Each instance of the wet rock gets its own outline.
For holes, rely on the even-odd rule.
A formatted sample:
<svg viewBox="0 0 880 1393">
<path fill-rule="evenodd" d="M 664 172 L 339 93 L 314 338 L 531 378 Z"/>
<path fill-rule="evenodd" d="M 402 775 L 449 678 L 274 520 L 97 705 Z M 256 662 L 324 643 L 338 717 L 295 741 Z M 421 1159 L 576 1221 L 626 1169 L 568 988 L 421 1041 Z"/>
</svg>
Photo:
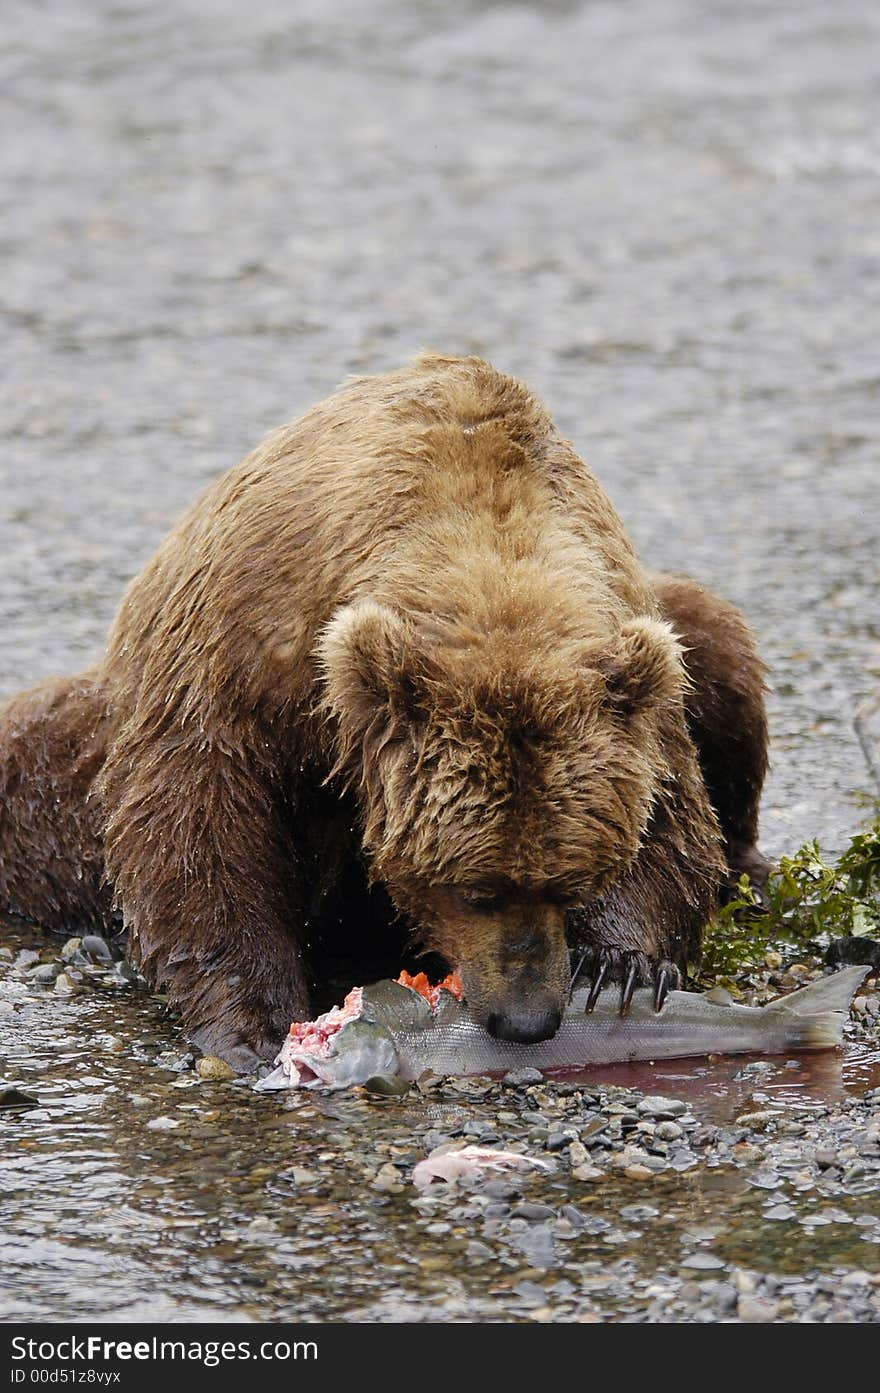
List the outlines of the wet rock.
<svg viewBox="0 0 880 1393">
<path fill-rule="evenodd" d="M 29 970 L 28 975 L 29 981 L 41 985 L 52 985 L 61 974 L 62 970 L 61 965 L 57 963 L 46 963 Z"/>
<path fill-rule="evenodd" d="M 108 973 L 107 980 L 111 985 L 122 987 L 129 987 L 136 984 L 141 980 L 138 973 L 126 960 L 115 962 L 112 972 Z"/>
<path fill-rule="evenodd" d="M 23 1090 L 13 1087 L 0 1089 L 0 1110 L 9 1111 L 27 1110 L 41 1107 L 40 1102 L 35 1096 Z"/>
<path fill-rule="evenodd" d="M 76 956 L 82 950 L 82 938 L 77 936 L 69 939 L 65 942 L 61 949 L 60 955 L 63 961 L 67 961 Z"/>
<path fill-rule="evenodd" d="M 736 1072 L 733 1077 L 735 1081 L 741 1081 L 750 1079 L 773 1073 L 777 1066 L 774 1062 L 767 1060 L 758 1060 L 749 1063 Z"/>
<path fill-rule="evenodd" d="M 590 1154 L 585 1146 L 578 1140 L 573 1140 L 570 1144 L 568 1150 L 568 1159 L 573 1169 L 588 1164 Z"/>
<path fill-rule="evenodd" d="M 736 1126 L 760 1130 L 780 1121 L 780 1115 L 777 1111 L 769 1110 L 762 1110 L 743 1114 L 736 1119 Z"/>
<path fill-rule="evenodd" d="M 754 1295 L 740 1295 L 737 1304 L 737 1315 L 741 1321 L 749 1323 L 766 1323 L 775 1321 L 779 1313 L 779 1302 Z"/>
<path fill-rule="evenodd" d="M 249 1238 L 261 1241 L 267 1241 L 274 1240 L 280 1232 L 278 1224 L 267 1216 L 261 1215 L 254 1218 L 244 1229 L 244 1234 Z"/>
<path fill-rule="evenodd" d="M 146 1124 L 148 1130 L 162 1132 L 176 1130 L 181 1125 L 180 1120 L 166 1115 L 162 1115 L 149 1120 Z"/>
<path fill-rule="evenodd" d="M 556 1218 L 556 1211 L 551 1207 L 544 1204 L 528 1202 L 521 1202 L 514 1207 L 513 1212 L 515 1216 L 525 1219 L 530 1222 L 543 1222 Z"/>
<path fill-rule="evenodd" d="M 94 962 L 110 963 L 114 961 L 114 955 L 108 942 L 101 935 L 92 934 L 84 936 L 81 940 L 80 945 L 81 952 Z"/>
<path fill-rule="evenodd" d="M 769 1190 L 779 1188 L 783 1183 L 782 1178 L 774 1172 L 770 1171 L 760 1171 L 750 1176 L 749 1181 L 750 1185 L 763 1189 Z"/>
<path fill-rule="evenodd" d="M 578 1140 L 578 1132 L 574 1129 L 566 1129 L 563 1131 L 551 1133 L 547 1138 L 545 1143 L 546 1149 L 552 1152 L 560 1151 L 570 1146 L 572 1142 Z"/>
<path fill-rule="evenodd" d="M 503 1077 L 501 1082 L 510 1087 L 518 1088 L 533 1084 L 539 1084 L 543 1082 L 543 1074 L 538 1070 L 528 1067 L 509 1071 Z"/>
<path fill-rule="evenodd" d="M 674 1121 L 669 1120 L 658 1123 L 655 1129 L 654 1135 L 656 1139 L 663 1141 L 670 1141 L 680 1139 L 684 1134 L 684 1130 Z"/>
<path fill-rule="evenodd" d="M 681 1149 L 670 1155 L 669 1160 L 669 1164 L 674 1171 L 683 1172 L 692 1168 L 698 1164 L 698 1157 L 692 1152 L 686 1149 Z"/>
<path fill-rule="evenodd" d="M 764 1218 L 769 1220 L 780 1221 L 787 1221 L 796 1217 L 795 1212 L 789 1205 L 783 1204 L 778 1204 L 764 1210 Z"/>
<path fill-rule="evenodd" d="M 659 1121 L 674 1119 L 688 1112 L 687 1104 L 680 1100 L 648 1095 L 638 1103 L 638 1113 L 655 1119 Z"/>
<path fill-rule="evenodd" d="M 621 1218 L 630 1223 L 639 1223 L 659 1217 L 660 1211 L 653 1206 L 644 1204 L 625 1205 L 619 1212 Z"/>
<path fill-rule="evenodd" d="M 756 1145 L 746 1142 L 742 1142 L 734 1145 L 731 1154 L 736 1162 L 743 1165 L 747 1165 L 759 1160 L 763 1157 L 764 1153 L 762 1149 Z"/>
<path fill-rule="evenodd" d="M 488 1245 L 477 1240 L 472 1240 L 466 1246 L 465 1253 L 469 1261 L 481 1264 L 493 1260 L 495 1255 L 492 1249 Z"/>
<path fill-rule="evenodd" d="M 510 1201 L 518 1197 L 521 1192 L 519 1187 L 511 1181 L 502 1179 L 490 1179 L 481 1184 L 482 1193 L 494 1199 L 502 1201 Z"/>
<path fill-rule="evenodd" d="M 317 1173 L 305 1167 L 295 1165 L 280 1172 L 279 1178 L 294 1186 L 307 1187 L 317 1182 L 319 1178 Z M 391 1166 L 399 1180 L 400 1173 Z M 405 1188 L 401 1185 L 401 1191 Z"/>
<path fill-rule="evenodd" d="M 758 1282 L 755 1274 L 747 1269 L 741 1268 L 737 1268 L 732 1272 L 733 1282 L 738 1294 L 743 1295 L 752 1295 L 757 1289 Z"/>
<path fill-rule="evenodd" d="M 720 1270 L 726 1266 L 725 1261 L 712 1252 L 696 1251 L 683 1258 L 680 1265 L 684 1268 L 702 1271 Z"/>
<path fill-rule="evenodd" d="M 80 988 L 69 972 L 61 972 L 56 977 L 54 983 L 54 989 L 57 994 L 62 995 L 74 995 Z"/>
<path fill-rule="evenodd" d="M 14 960 L 13 966 L 21 971 L 39 963 L 40 958 L 39 953 L 33 950 L 21 949 L 17 954 Z"/>
<path fill-rule="evenodd" d="M 402 1097 L 410 1091 L 411 1083 L 397 1075 L 377 1075 L 366 1080 L 363 1086 L 367 1093 L 383 1097 Z"/>
<path fill-rule="evenodd" d="M 531 1267 L 544 1268 L 556 1265 L 558 1260 L 554 1235 L 549 1225 L 536 1225 L 529 1226 L 522 1232 L 512 1234 L 509 1240 L 510 1246 L 523 1256 Z"/>
<path fill-rule="evenodd" d="M 380 1168 L 371 1182 L 372 1188 L 379 1191 L 395 1194 L 400 1194 L 404 1192 L 405 1187 L 401 1179 L 401 1172 L 391 1163 L 385 1163 Z"/>
<path fill-rule="evenodd" d="M 575 1180 L 580 1180 L 584 1183 L 591 1183 L 596 1180 L 603 1180 L 607 1173 L 598 1166 L 575 1166 L 571 1173 Z"/>
<path fill-rule="evenodd" d="M 157 1066 L 175 1073 L 182 1073 L 193 1068 L 195 1060 L 194 1055 L 188 1052 L 182 1054 L 176 1051 L 163 1051 L 156 1056 L 155 1062 Z"/>
</svg>

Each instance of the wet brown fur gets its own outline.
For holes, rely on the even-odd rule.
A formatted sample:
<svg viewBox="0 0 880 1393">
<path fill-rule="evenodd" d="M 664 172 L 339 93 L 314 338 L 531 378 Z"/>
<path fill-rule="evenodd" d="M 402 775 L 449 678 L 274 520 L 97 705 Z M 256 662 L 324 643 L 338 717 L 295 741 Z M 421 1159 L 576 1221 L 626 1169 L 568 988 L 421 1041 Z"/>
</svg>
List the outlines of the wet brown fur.
<svg viewBox="0 0 880 1393">
<path fill-rule="evenodd" d="M 527 389 L 480 360 L 425 356 L 403 371 L 354 381 L 264 443 L 205 492 L 127 590 L 99 668 L 12 699 L 0 713 L 0 905 L 46 924 L 73 928 L 107 921 L 111 907 L 103 867 L 128 926 L 133 957 L 179 1006 L 195 1040 L 222 1053 L 272 1054 L 291 1019 L 309 1013 L 308 941 L 358 919 L 360 901 L 349 898 L 335 928 L 319 925 L 324 889 L 355 863 L 380 884 L 423 942 L 459 968 L 484 1015 L 518 1000 L 565 1000 L 571 944 L 610 944 L 686 963 L 699 955 L 700 931 L 726 872 L 722 847 L 738 866 L 753 854 L 766 748 L 761 666 L 739 613 L 689 580 L 646 574 L 604 492 Z"/>
</svg>

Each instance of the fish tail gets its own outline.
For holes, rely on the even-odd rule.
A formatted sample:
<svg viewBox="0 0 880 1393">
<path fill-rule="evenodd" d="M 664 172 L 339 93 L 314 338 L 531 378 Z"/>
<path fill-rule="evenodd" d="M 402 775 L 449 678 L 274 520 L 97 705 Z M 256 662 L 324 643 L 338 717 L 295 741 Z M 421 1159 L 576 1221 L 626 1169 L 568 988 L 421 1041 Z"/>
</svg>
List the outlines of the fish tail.
<svg viewBox="0 0 880 1393">
<path fill-rule="evenodd" d="M 801 989 L 773 1003 L 766 1010 L 780 1020 L 788 1046 L 794 1050 L 819 1050 L 835 1048 L 842 1043 L 844 1028 L 848 1018 L 851 1003 L 859 986 L 870 969 L 863 966 L 852 966 L 820 979 Z"/>
</svg>

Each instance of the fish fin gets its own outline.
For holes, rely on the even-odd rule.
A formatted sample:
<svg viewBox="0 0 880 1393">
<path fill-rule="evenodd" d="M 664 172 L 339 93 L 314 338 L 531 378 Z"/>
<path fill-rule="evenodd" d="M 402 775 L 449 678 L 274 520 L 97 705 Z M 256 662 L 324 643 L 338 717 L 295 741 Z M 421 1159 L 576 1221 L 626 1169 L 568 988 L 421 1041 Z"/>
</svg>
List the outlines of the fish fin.
<svg viewBox="0 0 880 1393">
<path fill-rule="evenodd" d="M 290 1088 L 290 1080 L 282 1067 L 278 1067 L 274 1071 L 259 1079 L 253 1085 L 254 1091 L 266 1092 Z"/>
</svg>

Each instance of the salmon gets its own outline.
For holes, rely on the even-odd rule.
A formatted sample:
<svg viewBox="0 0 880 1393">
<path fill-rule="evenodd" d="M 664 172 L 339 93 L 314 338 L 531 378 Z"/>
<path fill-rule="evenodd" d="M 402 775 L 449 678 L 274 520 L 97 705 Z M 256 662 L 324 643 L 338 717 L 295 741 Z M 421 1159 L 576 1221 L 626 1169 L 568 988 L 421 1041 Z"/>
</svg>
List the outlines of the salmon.
<svg viewBox="0 0 880 1393">
<path fill-rule="evenodd" d="M 456 994 L 456 982 L 424 991 L 391 979 L 351 990 L 342 1005 L 311 1022 L 294 1024 L 275 1062 L 275 1070 L 256 1084 L 257 1089 L 312 1088 L 339 1089 L 361 1084 L 374 1077 L 398 1076 L 412 1081 L 426 1074 L 455 1075 L 494 1074 L 528 1067 L 544 1071 L 599 1064 L 721 1054 L 779 1054 L 832 1049 L 840 1045 L 852 1000 L 869 967 L 849 966 L 760 1008 L 738 1005 L 716 993 L 671 992 L 661 1012 L 656 1011 L 651 990 L 636 990 L 627 1016 L 620 1016 L 618 990 L 602 991 L 592 1011 L 586 1011 L 588 986 L 574 990 L 559 1029 L 552 1039 L 529 1044 L 498 1040 L 488 1033 Z"/>
</svg>

